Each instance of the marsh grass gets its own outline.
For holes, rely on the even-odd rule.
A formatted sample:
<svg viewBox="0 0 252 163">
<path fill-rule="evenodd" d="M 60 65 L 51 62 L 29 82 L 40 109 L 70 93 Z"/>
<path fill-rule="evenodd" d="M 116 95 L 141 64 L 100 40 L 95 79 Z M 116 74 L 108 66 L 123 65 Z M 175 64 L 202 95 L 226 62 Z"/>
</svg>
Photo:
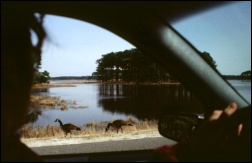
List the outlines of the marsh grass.
<svg viewBox="0 0 252 163">
<path fill-rule="evenodd" d="M 33 110 L 37 110 L 42 109 L 47 107 L 65 110 L 69 108 L 87 108 L 87 106 L 77 106 L 77 105 L 76 101 L 69 101 L 62 99 L 58 96 L 49 96 L 31 95 L 30 98 L 30 109 Z M 58 137 L 65 137 L 63 132 L 59 125 L 54 125 L 40 126 L 34 125 L 27 123 L 19 130 L 19 132 L 22 138 L 35 138 Z M 71 137 L 86 137 L 105 134 L 105 129 L 108 123 L 111 123 L 113 120 L 109 121 L 97 122 L 91 122 L 81 125 L 83 126 L 79 126 L 81 129 L 81 131 L 72 131 L 71 133 Z M 135 121 L 133 118 L 129 117 L 126 121 L 134 126 L 123 126 L 123 132 L 133 132 L 145 130 L 157 130 L 157 121 L 155 120 L 147 120 Z M 116 130 L 112 128 L 111 127 L 107 133 L 106 131 L 106 135 L 111 135 L 116 134 Z M 66 137 L 70 137 L 69 133 Z"/>
<path fill-rule="evenodd" d="M 45 96 L 35 95 L 31 95 L 30 98 L 30 109 L 34 109 L 34 110 L 38 109 L 42 109 L 48 107 L 53 108 L 57 108 L 63 110 L 67 110 L 69 108 L 87 108 L 87 106 L 77 106 L 77 102 L 75 101 L 66 100 L 62 99 L 58 96 Z"/>
<path fill-rule="evenodd" d="M 19 132 L 22 138 L 35 138 L 56 137 L 64 137 L 64 133 L 61 129 L 60 126 L 52 125 L 42 126 L 38 126 L 27 124 L 21 128 Z M 104 121 L 99 123 L 95 122 L 90 122 L 85 124 L 81 126 L 80 125 L 81 131 L 72 131 L 71 133 L 71 137 L 85 137 L 90 136 L 101 135 L 105 134 L 105 130 L 106 127 L 108 123 L 113 122 L 111 121 Z M 129 132 L 147 130 L 157 130 L 157 121 L 155 120 L 145 120 L 136 122 L 131 118 L 130 117 L 127 121 L 134 125 L 132 126 L 123 126 L 123 132 Z M 108 135 L 117 134 L 116 130 L 110 129 L 106 134 Z M 70 137 L 69 133 L 66 137 Z M 121 131 L 118 132 L 121 133 Z"/>
<path fill-rule="evenodd" d="M 75 85 L 70 83 L 62 84 L 63 83 L 59 84 L 46 84 L 42 83 L 44 84 L 34 84 L 32 87 L 32 89 L 47 88 L 62 87 L 77 87 Z"/>
</svg>

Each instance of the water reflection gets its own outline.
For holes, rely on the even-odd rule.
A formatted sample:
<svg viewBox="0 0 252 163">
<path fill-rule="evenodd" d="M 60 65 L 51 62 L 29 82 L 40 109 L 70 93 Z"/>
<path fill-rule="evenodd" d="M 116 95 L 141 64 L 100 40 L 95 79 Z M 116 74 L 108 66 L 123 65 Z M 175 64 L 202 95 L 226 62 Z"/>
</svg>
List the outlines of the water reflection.
<svg viewBox="0 0 252 163">
<path fill-rule="evenodd" d="M 116 119 L 128 119 L 130 116 L 137 120 L 148 119 L 157 119 L 164 109 L 172 111 L 195 113 L 199 114 L 203 112 L 204 108 L 200 102 L 188 91 L 183 86 L 178 84 L 170 85 L 143 85 L 121 84 L 76 84 L 76 87 L 59 87 L 37 90 L 33 90 L 33 95 L 60 97 L 61 100 L 70 101 L 76 101 L 76 106 L 87 106 L 87 108 L 75 108 L 71 106 L 66 110 L 62 111 L 59 107 L 49 106 L 45 108 L 35 106 L 36 109 L 29 113 L 27 122 L 37 125 L 44 125 L 55 124 L 54 119 L 58 118 L 67 123 L 73 123 L 77 125 L 83 125 L 90 122 L 110 121 Z M 235 88 L 246 98 L 251 97 L 251 82 L 245 83 L 240 81 L 239 83 L 232 81 Z"/>
<path fill-rule="evenodd" d="M 30 111 L 27 116 L 26 119 L 26 123 L 31 123 L 31 124 L 35 123 L 38 119 L 38 118 L 42 113 L 42 111 L 40 110 L 35 110 L 37 111 L 34 110 L 32 111 Z"/>
<path fill-rule="evenodd" d="M 228 82 L 243 96 L 251 105 L 251 80 L 228 80 Z"/>
<path fill-rule="evenodd" d="M 60 118 L 65 121 L 80 125 L 91 122 L 110 121 L 114 119 L 126 119 L 130 117 L 137 119 L 157 119 L 164 108 L 167 109 L 183 112 L 187 112 L 189 111 L 195 113 L 203 113 L 203 106 L 197 101 L 191 93 L 178 84 L 170 85 L 147 85 L 113 84 L 76 84 L 76 87 L 64 87 L 41 89 L 41 92 L 37 90 L 32 93 L 33 95 L 52 96 L 59 96 L 61 99 L 73 101 L 77 101 L 77 105 L 89 106 L 85 109 L 78 109 L 69 107 L 67 111 L 62 111 L 49 106 L 45 109 L 40 107 L 42 112 L 43 113 L 35 112 L 30 112 L 27 118 L 30 118 L 29 122 L 39 125 L 44 125 L 53 124 L 54 118 Z"/>
<path fill-rule="evenodd" d="M 35 88 L 37 89 L 32 89 L 32 94 L 40 94 L 42 92 L 48 92 L 48 88 Z"/>
<path fill-rule="evenodd" d="M 132 114 L 133 115 L 140 119 L 157 119 L 160 115 L 163 109 L 167 109 L 178 112 L 203 113 L 204 108 L 196 98 L 180 84 L 166 85 L 132 85 L 108 84 L 104 84 L 99 86 L 99 104 L 104 110 L 116 113 Z"/>
</svg>

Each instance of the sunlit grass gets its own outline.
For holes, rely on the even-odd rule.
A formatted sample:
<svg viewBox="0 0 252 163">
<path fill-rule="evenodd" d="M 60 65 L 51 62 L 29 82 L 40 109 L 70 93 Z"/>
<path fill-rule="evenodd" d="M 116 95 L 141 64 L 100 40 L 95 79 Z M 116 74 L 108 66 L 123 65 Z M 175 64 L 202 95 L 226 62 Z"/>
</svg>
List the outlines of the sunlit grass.
<svg viewBox="0 0 252 163">
<path fill-rule="evenodd" d="M 64 133 L 61 129 L 60 126 L 53 125 L 41 126 L 37 126 L 29 124 L 26 124 L 21 128 L 19 132 L 20 132 L 22 138 L 35 138 L 56 137 L 65 137 Z M 117 134 L 116 130 L 111 128 L 108 132 L 105 133 L 105 129 L 108 123 L 113 122 L 111 121 L 103 121 L 105 122 L 100 122 L 98 123 L 94 122 L 90 122 L 85 124 L 81 126 L 80 125 L 81 131 L 72 131 L 71 133 L 71 137 L 80 137 L 100 135 L 107 134 Z M 127 133 L 132 132 L 147 130 L 157 130 L 157 121 L 155 120 L 149 120 L 135 121 L 131 118 L 130 117 L 127 121 L 133 125 L 134 126 L 123 126 L 123 133 Z M 69 133 L 66 137 L 70 137 Z M 121 130 L 119 130 L 119 133 L 121 133 Z"/>
<path fill-rule="evenodd" d="M 45 96 L 35 95 L 31 95 L 30 98 L 30 109 L 40 109 L 48 107 L 54 108 L 58 108 L 62 110 L 65 110 L 69 108 L 86 108 L 89 106 L 77 106 L 77 105 L 76 101 L 65 100 L 60 98 L 59 96 Z"/>
<path fill-rule="evenodd" d="M 45 88 L 61 87 L 77 87 L 73 84 L 68 83 L 64 84 L 34 84 L 32 87 L 32 89 Z"/>
</svg>

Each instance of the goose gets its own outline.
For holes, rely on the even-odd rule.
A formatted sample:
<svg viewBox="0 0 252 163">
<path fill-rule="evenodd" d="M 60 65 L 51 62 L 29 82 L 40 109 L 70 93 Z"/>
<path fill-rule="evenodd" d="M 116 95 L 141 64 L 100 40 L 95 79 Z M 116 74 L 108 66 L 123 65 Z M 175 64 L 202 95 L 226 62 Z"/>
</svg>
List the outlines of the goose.
<svg viewBox="0 0 252 163">
<path fill-rule="evenodd" d="M 71 136 L 71 130 L 80 130 L 78 131 L 82 130 L 78 127 L 70 123 L 64 124 L 62 122 L 58 117 L 54 122 L 59 122 L 60 124 L 61 129 L 65 132 L 65 138 L 69 132 L 70 134 L 70 138 Z"/>
<path fill-rule="evenodd" d="M 122 134 L 123 132 L 122 126 L 126 126 L 126 125 L 130 126 L 134 126 L 126 121 L 119 119 L 120 120 L 116 120 L 111 123 L 107 123 L 109 124 L 107 125 L 105 133 L 109 130 L 110 126 L 111 127 L 115 129 L 117 129 L 117 134 L 118 132 L 118 130 L 121 129 Z"/>
</svg>

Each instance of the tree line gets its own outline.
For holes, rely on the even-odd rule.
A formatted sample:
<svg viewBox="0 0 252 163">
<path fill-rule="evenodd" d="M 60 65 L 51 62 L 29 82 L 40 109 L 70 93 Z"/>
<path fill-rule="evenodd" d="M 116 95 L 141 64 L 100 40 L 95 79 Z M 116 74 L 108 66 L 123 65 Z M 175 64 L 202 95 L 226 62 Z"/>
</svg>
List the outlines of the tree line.
<svg viewBox="0 0 252 163">
<path fill-rule="evenodd" d="M 90 80 L 95 78 L 92 76 L 60 76 L 58 77 L 52 77 L 49 79 L 54 80 L 70 80 L 74 79 L 79 80 Z"/>
<path fill-rule="evenodd" d="M 134 48 L 136 49 L 124 50 L 126 51 L 113 52 L 106 54 L 102 55 L 102 58 L 98 59 L 96 62 L 98 65 L 95 72 L 91 75 L 96 77 L 97 79 L 105 82 L 110 81 L 136 82 L 172 82 L 177 80 L 170 75 L 167 71 L 147 55 L 145 55 L 141 50 Z M 206 52 L 201 53 L 203 59 L 210 64 L 213 68 L 217 67 L 216 63 L 213 59 L 210 54 Z"/>
<path fill-rule="evenodd" d="M 38 65 L 35 71 L 34 76 L 34 84 L 49 83 L 51 78 L 52 79 L 96 79 L 105 82 L 115 81 L 128 82 L 153 82 L 157 83 L 162 82 L 179 82 L 173 77 L 163 68 L 151 58 L 135 47 L 134 49 L 124 50 L 126 51 L 113 52 L 106 54 L 102 55 L 100 59 L 96 60 L 96 64 L 98 64 L 96 71 L 92 73 L 92 76 L 84 76 L 80 77 L 70 76 L 72 77 L 66 76 L 50 78 L 50 73 L 46 70 L 42 72 L 39 71 L 41 64 L 41 60 Z M 251 72 L 252 71 L 248 70 L 243 72 L 239 75 L 223 75 L 224 79 L 228 79 L 251 80 Z M 205 52 L 199 52 L 204 60 L 210 64 L 215 70 L 217 66 L 216 63 L 209 53 L 204 51 Z"/>
<path fill-rule="evenodd" d="M 98 65 L 95 72 L 91 75 L 97 77 L 97 79 L 105 82 L 110 81 L 136 82 L 152 82 L 169 81 L 173 79 L 169 73 L 164 69 L 154 62 L 153 60 L 138 49 L 131 49 L 129 50 L 121 51 L 117 52 L 113 52 L 106 54 L 102 55 L 102 58 L 98 59 L 96 62 Z"/>
<path fill-rule="evenodd" d="M 251 80 L 251 70 L 248 70 L 243 72 L 239 75 L 223 75 L 224 78 L 228 80 L 229 79 L 244 80 Z"/>
</svg>

